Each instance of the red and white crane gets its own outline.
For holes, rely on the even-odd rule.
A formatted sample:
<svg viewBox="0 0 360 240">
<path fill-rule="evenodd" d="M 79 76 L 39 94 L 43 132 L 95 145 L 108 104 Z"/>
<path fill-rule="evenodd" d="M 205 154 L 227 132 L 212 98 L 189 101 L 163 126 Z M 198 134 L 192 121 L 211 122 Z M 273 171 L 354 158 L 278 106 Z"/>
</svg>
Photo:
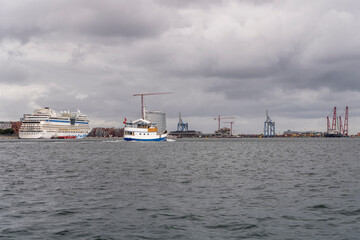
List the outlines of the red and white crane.
<svg viewBox="0 0 360 240">
<path fill-rule="evenodd" d="M 218 130 L 220 130 L 220 123 L 221 119 L 232 119 L 236 117 L 221 117 L 219 114 L 218 117 L 214 118 L 214 120 L 218 120 Z"/>
</svg>

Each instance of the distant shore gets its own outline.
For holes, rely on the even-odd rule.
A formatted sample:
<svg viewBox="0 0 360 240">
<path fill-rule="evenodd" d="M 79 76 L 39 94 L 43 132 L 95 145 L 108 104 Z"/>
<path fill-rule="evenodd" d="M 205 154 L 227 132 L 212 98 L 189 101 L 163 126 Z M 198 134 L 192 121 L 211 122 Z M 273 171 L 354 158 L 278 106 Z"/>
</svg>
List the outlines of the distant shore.
<svg viewBox="0 0 360 240">
<path fill-rule="evenodd" d="M 238 136 L 220 137 L 216 137 L 209 135 L 210 136 L 204 135 L 206 136 L 198 137 L 183 137 L 179 138 L 173 137 L 169 137 L 169 139 L 183 139 L 181 138 L 189 139 L 193 138 L 200 139 L 230 139 L 249 138 L 260 138 L 258 139 L 264 138 L 268 138 L 258 135 L 254 135 Z M 274 138 L 326 138 L 323 136 L 284 136 L 278 135 L 274 137 L 270 137 L 269 139 Z M 17 135 L 0 135 L 0 140 L 12 140 L 19 139 Z M 86 137 L 82 139 L 123 139 L 123 137 Z M 352 135 L 344 138 L 357 138 L 360 136 Z"/>
<path fill-rule="evenodd" d="M 0 135 L 0 139 L 18 139 L 18 136 L 16 135 Z"/>
</svg>

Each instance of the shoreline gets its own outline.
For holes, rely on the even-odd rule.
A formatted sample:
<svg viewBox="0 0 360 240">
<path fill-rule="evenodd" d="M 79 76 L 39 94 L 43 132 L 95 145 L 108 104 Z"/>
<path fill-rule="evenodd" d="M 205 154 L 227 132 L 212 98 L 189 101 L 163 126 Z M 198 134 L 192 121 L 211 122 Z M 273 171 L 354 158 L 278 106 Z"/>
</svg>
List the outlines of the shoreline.
<svg viewBox="0 0 360 240">
<path fill-rule="evenodd" d="M 19 139 L 18 136 L 8 135 L 0 135 L 0 139 Z"/>
</svg>

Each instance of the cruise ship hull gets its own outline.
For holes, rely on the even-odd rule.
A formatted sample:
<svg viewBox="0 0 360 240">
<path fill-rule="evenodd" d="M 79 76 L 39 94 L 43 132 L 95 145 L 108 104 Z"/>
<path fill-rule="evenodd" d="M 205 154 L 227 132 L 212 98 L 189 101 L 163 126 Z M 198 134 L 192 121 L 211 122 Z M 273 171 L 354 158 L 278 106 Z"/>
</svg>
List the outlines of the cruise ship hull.
<svg viewBox="0 0 360 240">
<path fill-rule="evenodd" d="M 76 138 L 83 138 L 87 136 L 87 133 L 79 134 L 62 134 L 51 132 L 19 132 L 19 138 L 22 139 L 49 139 L 59 137 L 67 137 L 72 136 Z"/>
<path fill-rule="evenodd" d="M 38 139 L 45 138 L 43 132 L 19 132 L 19 138 L 22 139 Z"/>
</svg>

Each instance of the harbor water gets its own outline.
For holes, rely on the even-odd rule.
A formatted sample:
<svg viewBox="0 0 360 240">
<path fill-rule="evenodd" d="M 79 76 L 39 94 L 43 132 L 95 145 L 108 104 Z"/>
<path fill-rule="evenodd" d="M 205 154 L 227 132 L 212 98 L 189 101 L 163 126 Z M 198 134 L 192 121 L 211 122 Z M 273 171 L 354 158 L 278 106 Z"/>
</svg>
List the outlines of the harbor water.
<svg viewBox="0 0 360 240">
<path fill-rule="evenodd" d="M 285 239 L 360 239 L 360 139 L 341 138 L 333 139 L 308 139 L 181 139 L 174 142 L 126 142 L 122 140 L 0 140 L 0 239 Z"/>
</svg>

